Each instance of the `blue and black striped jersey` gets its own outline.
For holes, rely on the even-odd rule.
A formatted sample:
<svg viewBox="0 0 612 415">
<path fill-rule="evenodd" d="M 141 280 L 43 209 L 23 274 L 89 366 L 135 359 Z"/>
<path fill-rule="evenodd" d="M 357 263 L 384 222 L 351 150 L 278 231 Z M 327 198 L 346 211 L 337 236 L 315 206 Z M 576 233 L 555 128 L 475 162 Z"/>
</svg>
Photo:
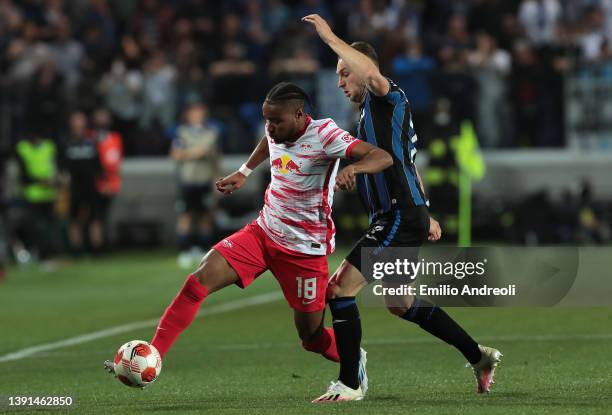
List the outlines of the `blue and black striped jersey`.
<svg viewBox="0 0 612 415">
<path fill-rule="evenodd" d="M 361 116 L 358 129 L 358 138 L 371 144 L 383 149 L 392 155 L 394 162 L 392 166 L 380 173 L 361 175 L 357 176 L 357 187 L 361 200 L 368 211 L 371 220 L 380 215 L 396 209 L 406 209 L 427 204 L 426 198 L 422 191 L 416 172 L 414 161 L 417 150 L 415 145 L 417 138 L 414 128 L 408 100 L 403 90 L 396 85 L 393 81 L 389 80 L 390 89 L 387 95 L 379 97 L 368 91 L 365 99 L 361 107 Z"/>
</svg>

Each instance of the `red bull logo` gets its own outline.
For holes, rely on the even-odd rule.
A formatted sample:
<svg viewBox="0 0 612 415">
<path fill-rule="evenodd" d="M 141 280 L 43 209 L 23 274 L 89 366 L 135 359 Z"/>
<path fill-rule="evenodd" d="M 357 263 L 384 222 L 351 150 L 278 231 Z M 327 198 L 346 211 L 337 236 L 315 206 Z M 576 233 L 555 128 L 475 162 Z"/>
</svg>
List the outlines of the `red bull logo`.
<svg viewBox="0 0 612 415">
<path fill-rule="evenodd" d="M 272 160 L 271 163 L 272 168 L 278 171 L 282 174 L 286 174 L 290 172 L 295 173 L 300 173 L 301 171 L 299 165 L 292 160 L 289 156 L 285 154 L 279 158 Z"/>
</svg>

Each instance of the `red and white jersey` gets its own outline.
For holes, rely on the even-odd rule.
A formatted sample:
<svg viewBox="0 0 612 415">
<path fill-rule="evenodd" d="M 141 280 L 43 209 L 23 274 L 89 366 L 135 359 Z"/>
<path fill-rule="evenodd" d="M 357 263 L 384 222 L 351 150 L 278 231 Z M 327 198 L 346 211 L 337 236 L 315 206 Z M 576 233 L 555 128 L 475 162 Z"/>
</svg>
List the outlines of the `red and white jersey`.
<svg viewBox="0 0 612 415">
<path fill-rule="evenodd" d="M 266 191 L 264 206 L 259 215 L 257 222 L 272 240 L 290 250 L 313 255 L 327 255 L 334 251 L 335 245 L 335 227 L 331 217 L 335 181 L 340 158 L 350 158 L 351 149 L 360 141 L 338 127 L 332 119 L 313 120 L 308 117 L 305 131 L 294 143 L 276 144 L 266 132 L 269 147 L 271 170 L 271 182 Z"/>
</svg>

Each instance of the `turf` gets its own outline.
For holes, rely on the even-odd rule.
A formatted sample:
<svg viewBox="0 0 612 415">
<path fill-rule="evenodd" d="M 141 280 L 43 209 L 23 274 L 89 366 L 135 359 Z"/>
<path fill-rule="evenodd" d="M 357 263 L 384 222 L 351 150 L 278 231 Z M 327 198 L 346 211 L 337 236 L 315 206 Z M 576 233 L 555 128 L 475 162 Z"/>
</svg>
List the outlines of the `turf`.
<svg viewBox="0 0 612 415">
<path fill-rule="evenodd" d="M 103 372 L 102 363 L 121 344 L 134 338 L 151 339 L 153 328 L 147 328 L 86 343 L 45 352 L 16 361 L 0 362 L 0 413 L 7 410 L 6 396 L 74 396 L 75 406 L 58 412 L 79 413 L 131 413 L 292 414 L 363 413 L 372 414 L 443 413 L 476 414 L 609 413 L 612 402 L 612 364 L 609 358 L 612 335 L 612 308 L 466 309 L 447 310 L 480 341 L 498 348 L 505 354 L 493 392 L 487 396 L 476 396 L 474 381 L 461 356 L 455 350 L 379 308 L 362 308 L 364 338 L 369 354 L 370 393 L 363 402 L 314 407 L 309 401 L 324 391 L 326 383 L 337 376 L 336 365 L 300 348 L 289 307 L 282 300 L 200 318 L 181 337 L 166 357 L 161 378 L 146 391 L 127 388 Z M 54 273 L 43 273 L 34 268 L 12 269 L 7 280 L 0 284 L 0 357 L 26 347 L 55 341 L 127 323 L 159 317 L 181 284 L 185 274 L 175 266 L 175 257 L 165 253 L 125 254 L 98 261 L 81 261 L 63 266 Z M 210 297 L 203 308 L 279 289 L 271 276 L 265 275 L 246 291 L 232 287 Z M 340 253 L 330 260 L 333 269 L 341 258 Z M 32 411 L 18 408 L 17 413 Z"/>
</svg>

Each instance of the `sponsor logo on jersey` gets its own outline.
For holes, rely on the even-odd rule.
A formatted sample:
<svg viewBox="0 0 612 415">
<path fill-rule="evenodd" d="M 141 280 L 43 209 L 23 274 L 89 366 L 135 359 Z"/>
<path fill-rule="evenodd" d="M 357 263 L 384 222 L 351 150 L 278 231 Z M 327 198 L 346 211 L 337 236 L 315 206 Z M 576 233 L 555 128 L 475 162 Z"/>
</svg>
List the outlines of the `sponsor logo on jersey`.
<svg viewBox="0 0 612 415">
<path fill-rule="evenodd" d="M 286 174 L 291 172 L 294 173 L 301 173 L 300 166 L 287 155 L 285 154 L 278 158 L 272 160 L 271 163 L 272 168 L 276 170 L 282 174 Z"/>
</svg>

